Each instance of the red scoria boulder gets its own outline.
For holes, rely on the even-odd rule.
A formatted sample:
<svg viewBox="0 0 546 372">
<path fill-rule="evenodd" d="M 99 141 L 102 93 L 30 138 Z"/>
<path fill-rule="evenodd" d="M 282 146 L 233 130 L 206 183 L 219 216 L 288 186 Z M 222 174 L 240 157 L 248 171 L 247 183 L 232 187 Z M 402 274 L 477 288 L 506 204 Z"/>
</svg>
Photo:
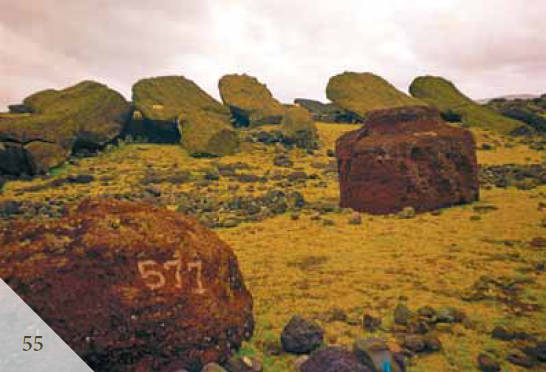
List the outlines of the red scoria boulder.
<svg viewBox="0 0 546 372">
<path fill-rule="evenodd" d="M 233 250 L 210 230 L 200 225 L 192 218 L 142 204 L 105 199 L 87 199 L 76 210 L 61 219 L 38 222 L 14 222 L 7 228 L 0 230 L 0 276 L 92 368 L 99 371 L 127 371 L 140 370 L 169 371 L 184 369 L 198 371 L 209 362 L 223 362 L 253 331 L 252 297 L 246 288 Z"/>
<path fill-rule="evenodd" d="M 413 207 L 417 213 L 477 200 L 479 196 L 478 173 L 474 139 L 469 131 L 446 124 L 435 109 L 422 106 L 406 107 L 376 111 L 369 114 L 363 127 L 342 136 L 336 142 L 340 188 L 341 207 L 376 214 L 385 214 L 398 212 L 405 207 Z"/>
</svg>

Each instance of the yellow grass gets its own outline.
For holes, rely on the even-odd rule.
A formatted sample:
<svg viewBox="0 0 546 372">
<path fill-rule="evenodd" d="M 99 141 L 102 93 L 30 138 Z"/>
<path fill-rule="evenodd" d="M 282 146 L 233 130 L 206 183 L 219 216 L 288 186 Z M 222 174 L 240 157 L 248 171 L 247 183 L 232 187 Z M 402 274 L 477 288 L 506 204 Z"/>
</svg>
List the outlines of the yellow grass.
<svg viewBox="0 0 546 372">
<path fill-rule="evenodd" d="M 494 301 L 464 302 L 459 295 L 481 276 L 535 279 L 535 284 L 525 284 L 524 301 L 546 306 L 546 282 L 543 275 L 522 270 L 546 259 L 544 249 L 531 248 L 527 242 L 546 233 L 540 222 L 546 215 L 537 208 L 538 202 L 546 202 L 545 187 L 540 187 L 530 191 L 503 189 L 481 190 L 481 204 L 494 204 L 498 209 L 482 215 L 480 220 L 470 220 L 476 213 L 471 205 L 445 209 L 440 216 L 425 214 L 406 220 L 390 217 L 363 215 L 363 225 L 349 225 L 347 214 L 332 214 L 326 217 L 336 222 L 334 226 L 324 226 L 304 212 L 296 222 L 287 214 L 256 223 L 246 223 L 236 228 L 217 230 L 218 234 L 232 246 L 238 257 L 245 280 L 254 297 L 257 328 L 253 339 L 244 345 L 243 353 L 255 354 L 264 359 L 265 371 L 290 371 L 295 356 L 287 355 L 273 356 L 263 351 L 265 346 L 278 341 L 281 330 L 291 316 L 297 313 L 316 320 L 326 329 L 326 343 L 350 346 L 356 336 L 369 336 L 359 324 L 365 311 L 381 317 L 386 328 L 392 324 L 392 313 L 401 296 L 407 297 L 407 305 L 413 309 L 423 306 L 453 306 L 464 311 L 476 325 L 468 329 L 458 323 L 450 331 L 438 334 L 444 346 L 444 351 L 412 359 L 410 371 L 460 371 L 475 370 L 477 353 L 489 348 L 496 349 L 502 361 L 513 344 L 492 339 L 489 334 L 494 326 L 500 324 L 517 327 L 546 338 L 546 312 L 542 310 L 517 317 L 508 311 L 506 305 Z M 86 173 L 111 178 L 108 184 L 70 185 L 33 193 L 22 193 L 21 189 L 41 184 L 43 180 L 10 182 L 0 200 L 11 199 L 41 200 L 45 198 L 80 197 L 84 195 L 136 191 L 142 188 L 138 183 L 148 170 L 171 172 L 189 170 L 197 175 L 216 161 L 223 163 L 245 162 L 252 168 L 248 171 L 260 175 L 269 172 L 293 172 L 273 166 L 272 160 L 276 153 L 273 146 L 245 144 L 242 153 L 218 159 L 191 159 L 179 146 L 133 144 L 98 157 L 81 160 L 78 166 L 68 166 L 58 171 L 60 175 Z M 497 145 L 495 150 L 478 150 L 479 164 L 538 163 L 543 162 L 543 152 L 531 150 L 528 146 L 483 131 L 473 130 L 479 146 L 483 143 Z M 359 126 L 317 123 L 323 145 L 318 155 L 311 156 L 300 150 L 291 150 L 289 155 L 297 168 L 313 174 L 323 172 L 311 166 L 313 162 L 326 163 L 335 159 L 326 157 L 326 149 L 333 149 L 335 138 Z M 308 200 L 337 202 L 338 190 L 335 174 L 323 177 L 326 187 L 315 182 L 289 187 L 303 193 Z M 223 179 L 200 191 L 220 198 L 232 196 L 227 185 L 234 182 Z M 344 309 L 353 325 L 343 322 L 326 322 L 327 314 L 334 308 Z M 158 184 L 165 193 L 192 190 L 194 185 L 189 183 L 180 185 Z M 248 191 L 245 183 L 238 194 L 255 194 L 264 192 L 258 183 L 254 191 Z M 507 371 L 524 371 L 518 367 L 502 362 Z M 391 333 L 375 333 L 396 344 Z M 274 182 L 270 180 L 266 186 L 270 189 Z M 504 147 L 512 141 L 515 147 Z"/>
</svg>

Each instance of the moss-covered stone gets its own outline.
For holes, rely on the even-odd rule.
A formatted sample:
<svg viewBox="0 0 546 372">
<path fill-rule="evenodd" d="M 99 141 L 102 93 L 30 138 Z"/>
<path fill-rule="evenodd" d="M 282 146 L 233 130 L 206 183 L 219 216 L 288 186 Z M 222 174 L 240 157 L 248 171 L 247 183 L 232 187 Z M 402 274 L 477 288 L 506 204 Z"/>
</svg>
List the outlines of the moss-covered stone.
<svg viewBox="0 0 546 372">
<path fill-rule="evenodd" d="M 122 130 L 129 112 L 129 105 L 121 95 L 104 85 L 91 81 L 85 81 L 60 91 L 46 90 L 30 95 L 22 103 L 32 113 L 12 114 L 0 114 L 0 143 L 5 144 L 0 150 L 0 172 L 18 175 L 23 173 L 33 174 L 46 172 L 51 166 L 59 165 L 69 156 L 75 145 L 93 147 L 99 147 L 114 139 Z"/>
<path fill-rule="evenodd" d="M 239 136 L 229 123 L 229 117 L 224 112 L 220 112 L 204 109 L 181 114 L 178 120 L 178 124 L 181 137 L 181 143 L 190 155 L 197 157 L 210 156 L 220 156 L 231 155 L 235 153 L 239 150 Z"/>
<path fill-rule="evenodd" d="M 473 101 L 458 90 L 453 83 L 441 77 L 433 76 L 422 76 L 416 78 L 411 84 L 409 89 L 412 96 L 418 98 L 441 111 L 445 117 L 459 118 L 465 125 L 489 129 L 504 134 L 509 134 L 515 131 L 521 131 L 522 127 L 529 129 L 524 123 L 505 117 L 486 107 L 481 106 Z"/>
<path fill-rule="evenodd" d="M 371 73 L 344 72 L 330 78 L 326 90 L 327 97 L 338 106 L 352 113 L 359 119 L 364 119 L 369 112 L 373 111 L 406 106 L 425 105 L 422 101 L 409 96 L 401 92 L 384 79 Z"/>
<path fill-rule="evenodd" d="M 300 107 L 295 107 L 287 110 L 287 111 L 282 121 L 280 129 L 284 143 L 293 144 L 299 148 L 314 149 L 318 147 L 318 137 L 316 125 L 308 111 Z"/>
<path fill-rule="evenodd" d="M 132 126 L 139 125 L 147 131 L 141 135 L 147 138 L 149 130 L 153 136 L 161 137 L 161 133 L 171 136 L 171 142 L 178 141 L 185 147 L 192 156 L 220 156 L 232 154 L 238 150 L 239 142 L 230 120 L 231 118 L 229 110 L 223 105 L 208 94 L 192 81 L 182 76 L 164 76 L 140 80 L 133 87 L 133 102 L 135 109 Z M 158 142 L 168 142 L 166 139 Z"/>
<path fill-rule="evenodd" d="M 254 77 L 244 74 L 242 75 L 233 74 L 223 76 L 219 82 L 219 89 L 222 100 L 229 108 L 234 117 L 236 126 L 241 127 L 253 127 L 268 124 L 279 124 L 285 112 L 285 107 L 277 100 L 272 95 L 265 85 L 261 83 Z"/>
</svg>

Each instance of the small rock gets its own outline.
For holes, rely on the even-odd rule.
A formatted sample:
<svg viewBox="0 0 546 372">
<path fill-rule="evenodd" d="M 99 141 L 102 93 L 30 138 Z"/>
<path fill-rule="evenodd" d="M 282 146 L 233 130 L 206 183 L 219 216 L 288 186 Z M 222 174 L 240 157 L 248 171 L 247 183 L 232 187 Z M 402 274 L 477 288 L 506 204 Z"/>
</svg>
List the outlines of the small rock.
<svg viewBox="0 0 546 372">
<path fill-rule="evenodd" d="M 370 332 L 374 332 L 380 327 L 382 322 L 380 318 L 373 317 L 373 316 L 369 314 L 365 314 L 363 317 L 363 328 L 368 331 Z"/>
<path fill-rule="evenodd" d="M 536 346 L 532 347 L 533 346 L 526 347 L 522 349 L 524 353 L 542 362 L 546 362 L 546 341 L 541 341 L 536 344 Z"/>
<path fill-rule="evenodd" d="M 441 307 L 436 312 L 437 323 L 458 323 L 462 321 L 466 316 L 463 312 L 457 309 L 450 307 Z"/>
<path fill-rule="evenodd" d="M 405 207 L 398 213 L 398 217 L 401 219 L 410 219 L 415 217 L 416 213 L 415 214 L 415 209 L 412 207 Z"/>
<path fill-rule="evenodd" d="M 334 226 L 335 224 L 335 222 L 333 220 L 329 219 L 323 219 L 322 222 L 323 225 L 326 226 Z"/>
<path fill-rule="evenodd" d="M 329 157 L 335 157 L 335 152 L 331 149 L 327 149 L 326 154 Z"/>
<path fill-rule="evenodd" d="M 93 182 L 95 178 L 93 175 L 87 174 L 78 174 L 80 175 L 66 177 L 67 182 L 71 183 L 80 184 L 84 184 Z"/>
<path fill-rule="evenodd" d="M 534 366 L 538 363 L 531 357 L 519 350 L 513 350 L 507 357 L 506 359 L 511 363 L 526 368 L 530 368 Z"/>
<path fill-rule="evenodd" d="M 500 364 L 495 360 L 486 354 L 482 353 L 480 355 L 479 353 L 477 360 L 479 369 L 484 372 L 497 372 L 501 370 L 500 368 Z"/>
<path fill-rule="evenodd" d="M 293 161 L 291 161 L 289 157 L 283 154 L 282 154 L 275 156 L 273 160 L 273 164 L 276 166 L 283 167 L 287 167 L 289 168 L 293 166 L 294 165 Z"/>
<path fill-rule="evenodd" d="M 432 352 L 438 351 L 442 349 L 442 344 L 440 340 L 436 336 L 429 334 L 428 334 L 424 336 L 424 341 L 426 346 L 426 350 Z"/>
<path fill-rule="evenodd" d="M 0 202 L 0 216 L 3 217 L 8 217 L 22 213 L 21 212 L 21 206 L 20 202 L 12 200 L 8 200 Z"/>
<path fill-rule="evenodd" d="M 291 216 L 291 220 L 299 220 L 300 215 L 298 214 L 300 213 L 292 213 Z"/>
<path fill-rule="evenodd" d="M 228 360 L 225 365 L 225 369 L 230 372 L 262 372 L 263 370 L 261 363 L 257 359 L 246 356 L 239 356 L 235 355 Z"/>
<path fill-rule="evenodd" d="M 403 345 L 405 348 L 413 352 L 419 353 L 425 351 L 427 346 L 423 337 L 424 336 L 418 335 L 409 335 L 404 338 Z"/>
<path fill-rule="evenodd" d="M 301 365 L 300 372 L 373 372 L 372 370 L 359 363 L 355 355 L 349 351 L 339 347 L 326 347 L 315 351 L 310 356 L 308 360 Z"/>
<path fill-rule="evenodd" d="M 148 187 L 144 190 L 147 192 L 151 195 L 155 197 L 157 197 L 161 196 L 162 193 L 160 189 L 154 186 L 149 186 L 151 187 Z"/>
<path fill-rule="evenodd" d="M 398 304 L 394 311 L 394 320 L 396 324 L 401 325 L 407 325 L 409 321 L 414 315 L 408 308 L 406 305 L 402 304 Z"/>
<path fill-rule="evenodd" d="M 356 212 L 354 212 L 351 216 L 348 221 L 349 224 L 354 225 L 361 225 L 362 223 L 362 218 L 360 213 Z"/>
<path fill-rule="evenodd" d="M 360 363 L 361 363 L 372 371 L 383 371 L 382 365 L 386 362 L 391 366 L 391 372 L 399 372 L 403 371 L 403 366 L 400 366 L 394 357 L 384 340 L 377 338 L 369 338 L 367 339 L 357 339 L 353 345 L 353 352 Z"/>
<path fill-rule="evenodd" d="M 201 370 L 201 372 L 225 372 L 228 371 L 221 366 L 216 363 L 208 363 L 208 364 L 204 366 Z"/>
<path fill-rule="evenodd" d="M 296 371 L 300 371 L 301 367 L 309 358 L 309 356 L 307 355 L 301 355 L 295 360 L 293 364 Z"/>
<path fill-rule="evenodd" d="M 323 341 L 324 333 L 323 329 L 315 323 L 305 319 L 295 314 L 290 320 L 283 330 L 281 336 L 281 341 L 283 348 L 285 351 L 298 354 L 307 353 L 319 347 Z"/>
</svg>

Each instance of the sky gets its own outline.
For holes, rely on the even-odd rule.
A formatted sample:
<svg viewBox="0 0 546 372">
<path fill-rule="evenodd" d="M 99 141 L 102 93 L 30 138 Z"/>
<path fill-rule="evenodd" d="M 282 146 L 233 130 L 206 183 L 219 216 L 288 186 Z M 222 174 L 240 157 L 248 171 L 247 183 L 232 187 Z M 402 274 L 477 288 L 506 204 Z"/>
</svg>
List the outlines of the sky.
<svg viewBox="0 0 546 372">
<path fill-rule="evenodd" d="M 194 81 L 214 97 L 219 97 L 217 85 L 220 77 L 229 73 L 248 73 L 265 83 L 277 98 L 288 103 L 299 97 L 326 100 L 325 90 L 329 77 L 345 71 L 370 72 L 380 75 L 405 92 L 413 79 L 421 75 L 440 75 L 454 82 L 462 92 L 475 99 L 512 94 L 540 94 L 546 92 L 546 0 L 381 0 L 377 1 L 359 0 L 130 0 L 0 0 L 0 110 L 36 91 L 49 88 L 60 89 L 88 79 L 99 81 L 117 90 L 130 100 L 132 85 L 141 78 L 164 75 L 182 75 Z"/>
</svg>

